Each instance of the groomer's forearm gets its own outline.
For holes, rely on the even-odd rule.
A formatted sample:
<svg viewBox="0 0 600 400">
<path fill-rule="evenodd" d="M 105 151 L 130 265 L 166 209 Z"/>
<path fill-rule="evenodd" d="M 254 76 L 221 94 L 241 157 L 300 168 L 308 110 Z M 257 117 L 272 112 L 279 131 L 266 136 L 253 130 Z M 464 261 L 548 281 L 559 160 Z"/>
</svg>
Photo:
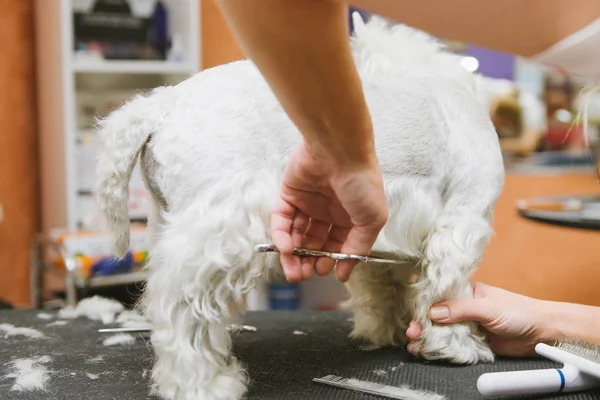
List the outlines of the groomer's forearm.
<svg viewBox="0 0 600 400">
<path fill-rule="evenodd" d="M 546 302 L 547 315 L 545 319 L 548 325 L 547 330 L 549 339 L 554 340 L 563 337 L 569 337 L 587 341 L 593 343 L 600 344 L 600 307 L 590 306 L 577 304 L 556 302 Z"/>
<path fill-rule="evenodd" d="M 351 0 L 347 2 L 355 6 L 420 29 L 439 37 L 466 42 L 497 50 L 528 57 L 538 54 L 560 40 L 581 29 L 600 16 L 600 1 L 595 0 L 420 0 Z M 345 2 L 348 0 L 320 0 Z M 316 0 L 305 0 L 311 2 Z"/>
<path fill-rule="evenodd" d="M 319 156 L 335 158 L 337 162 L 360 163 L 373 161 L 374 149 L 371 121 L 349 46 L 347 10 L 345 4 L 319 0 L 219 0 L 219 5 L 236 39 L 246 54 L 258 67 L 287 113 L 302 133 L 308 146 Z"/>
</svg>

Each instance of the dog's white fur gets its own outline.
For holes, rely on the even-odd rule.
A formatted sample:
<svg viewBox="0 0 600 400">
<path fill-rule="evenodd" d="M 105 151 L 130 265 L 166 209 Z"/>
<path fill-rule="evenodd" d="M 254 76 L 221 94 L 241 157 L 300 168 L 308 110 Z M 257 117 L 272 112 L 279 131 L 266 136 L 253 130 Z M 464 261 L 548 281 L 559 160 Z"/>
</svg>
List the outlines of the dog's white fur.
<svg viewBox="0 0 600 400">
<path fill-rule="evenodd" d="M 238 399 L 245 394 L 247 379 L 242 367 L 230 353 L 231 341 L 226 326 L 240 316 L 244 297 L 258 280 L 281 268 L 275 255 L 255 254 L 254 245 L 269 242 L 269 219 L 287 158 L 302 138 L 253 64 L 247 60 L 208 69 L 176 86 L 157 89 L 147 96 L 138 96 L 99 123 L 104 146 L 98 165 L 99 181 L 95 193 L 115 238 L 116 253 L 122 256 L 130 244 L 127 205 L 129 176 L 140 152 L 144 174 L 156 205 L 151 217 L 152 245 L 143 307 L 154 326 L 152 341 L 157 357 L 152 376 L 161 396 L 168 399 Z M 443 51 L 442 45 L 426 34 L 401 25 L 390 26 L 383 20 L 373 19 L 366 24 L 356 17 L 353 50 L 374 124 L 376 144 L 388 199 L 389 219 L 374 247 L 374 254 L 410 259 L 412 264 L 405 267 L 357 266 L 347 286 L 351 299 L 344 305 L 355 313 L 354 337 L 366 339 L 377 345 L 405 345 L 405 330 L 413 316 L 425 326 L 417 346 L 424 358 L 466 363 L 494 360 L 482 334 L 471 324 L 435 325 L 426 317 L 432 304 L 441 300 L 473 296 L 469 280 L 492 234 L 490 222 L 496 200 L 503 186 L 504 172 L 498 140 L 472 74 L 462 68 L 456 56 Z M 418 282 L 411 286 L 406 283 L 412 273 L 419 273 Z"/>
</svg>

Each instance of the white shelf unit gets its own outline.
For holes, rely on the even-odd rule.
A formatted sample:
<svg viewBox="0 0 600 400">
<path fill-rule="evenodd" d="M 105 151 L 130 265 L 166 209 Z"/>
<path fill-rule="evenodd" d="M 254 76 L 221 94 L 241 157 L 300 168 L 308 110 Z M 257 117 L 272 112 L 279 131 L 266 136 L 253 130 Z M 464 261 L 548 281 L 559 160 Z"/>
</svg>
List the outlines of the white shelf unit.
<svg viewBox="0 0 600 400">
<path fill-rule="evenodd" d="M 38 105 L 40 146 L 39 157 L 41 180 L 42 232 L 46 234 L 55 229 L 75 231 L 84 216 L 87 202 L 93 201 L 88 194 L 94 179 L 85 175 L 78 165 L 78 158 L 90 161 L 94 156 L 93 146 L 83 150 L 77 145 L 78 141 L 94 141 L 94 132 L 91 128 L 78 126 L 77 109 L 82 99 L 81 89 L 87 88 L 92 97 L 100 97 L 106 91 L 129 91 L 152 88 L 160 85 L 177 82 L 200 71 L 201 62 L 200 9 L 201 0 L 175 0 L 165 1 L 173 9 L 170 26 L 178 27 L 183 40 L 184 56 L 182 62 L 164 61 L 105 61 L 77 57 L 73 49 L 73 26 L 71 13 L 74 4 L 91 3 L 93 0 L 36 0 L 35 6 L 36 20 Z M 52 274 L 46 274 L 34 260 L 33 283 L 35 303 L 42 304 L 40 289 L 67 289 L 68 300 L 76 301 L 74 288 L 80 284 L 87 286 L 98 286 L 137 282 L 145 279 L 145 273 L 136 273 L 107 277 L 93 278 L 81 283 L 72 277 L 66 281 L 54 279 Z M 345 295 L 345 288 L 332 277 L 313 279 L 300 285 L 301 309 L 309 309 L 322 305 L 336 305 Z M 269 309 L 268 290 L 267 285 L 261 285 L 249 294 L 248 303 L 250 310 Z M 132 186 L 137 187 L 141 182 L 134 172 Z M 149 4 L 155 0 L 140 0 Z"/>
<path fill-rule="evenodd" d="M 167 61 L 122 61 L 96 62 L 76 61 L 72 63 L 72 68 L 75 73 L 104 74 L 187 74 L 194 68 L 186 63 L 178 63 Z"/>
<path fill-rule="evenodd" d="M 77 143 L 89 145 L 94 142 L 94 132 L 89 127 L 81 126 L 77 110 L 85 96 L 92 101 L 119 91 L 121 103 L 139 91 L 166 84 L 174 84 L 198 72 L 201 65 L 200 0 L 162 0 L 169 13 L 168 26 L 170 36 L 177 35 L 181 45 L 181 56 L 176 61 L 134 60 L 106 60 L 90 57 L 82 58 L 74 49 L 73 10 L 92 6 L 95 0 L 36 0 L 35 7 L 36 18 L 38 103 L 40 144 L 39 159 L 41 174 L 42 227 L 44 234 L 55 229 L 78 230 L 88 216 L 92 200 L 88 193 L 94 182 L 90 166 L 94 159 L 93 146 L 86 147 Z M 128 0 L 131 7 L 153 10 L 156 0 Z M 86 162 L 88 166 L 84 167 L 79 162 Z M 139 213 L 133 217 L 144 217 Z M 138 180 L 131 185 L 140 184 Z"/>
</svg>

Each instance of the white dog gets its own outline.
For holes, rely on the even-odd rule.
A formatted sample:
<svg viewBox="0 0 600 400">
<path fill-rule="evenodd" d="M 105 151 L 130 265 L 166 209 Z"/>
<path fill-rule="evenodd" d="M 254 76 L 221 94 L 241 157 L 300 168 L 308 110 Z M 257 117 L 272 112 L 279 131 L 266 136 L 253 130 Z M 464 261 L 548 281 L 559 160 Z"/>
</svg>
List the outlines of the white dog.
<svg viewBox="0 0 600 400">
<path fill-rule="evenodd" d="M 176 86 L 157 89 L 147 96 L 138 96 L 99 123 L 104 146 L 98 165 L 97 199 L 115 237 L 116 254 L 123 255 L 129 246 L 128 181 L 139 154 L 146 183 L 156 205 L 148 224 L 152 231 L 149 276 L 142 304 L 154 327 L 151 340 L 157 356 L 152 376 L 160 395 L 168 399 L 239 399 L 245 394 L 247 379 L 242 367 L 230 352 L 231 341 L 227 326 L 242 314 L 245 294 L 271 271 L 280 269 L 276 255 L 255 254 L 255 245 L 269 242 L 269 218 L 287 159 L 302 138 L 255 67 L 250 61 L 240 61 L 206 70 Z M 464 363 L 494 360 L 483 334 L 472 324 L 435 325 L 427 318 L 428 311 L 434 302 L 473 295 L 469 280 L 491 236 L 490 222 L 495 204 L 503 185 L 504 169 L 497 137 L 473 75 L 461 66 L 458 57 L 444 51 L 440 43 L 424 33 L 375 18 L 365 24 L 356 14 L 353 50 L 373 120 L 377 151 L 384 179 L 390 217 L 376 243 L 372 254 L 410 260 L 406 266 L 357 265 L 347 285 L 351 299 L 344 305 L 355 313 L 353 336 L 381 345 L 406 345 L 405 330 L 413 316 L 425 327 L 417 348 L 425 358 Z M 416 283 L 409 281 L 415 273 L 418 277 Z"/>
</svg>

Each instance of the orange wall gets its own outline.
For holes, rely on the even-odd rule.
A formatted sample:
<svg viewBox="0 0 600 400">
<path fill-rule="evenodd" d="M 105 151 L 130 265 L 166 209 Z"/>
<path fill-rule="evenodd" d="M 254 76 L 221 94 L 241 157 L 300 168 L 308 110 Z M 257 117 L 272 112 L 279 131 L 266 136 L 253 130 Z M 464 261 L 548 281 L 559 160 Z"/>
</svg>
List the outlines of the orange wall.
<svg viewBox="0 0 600 400">
<path fill-rule="evenodd" d="M 29 246 L 38 226 L 37 166 L 35 115 L 33 24 L 33 0 L 0 0 L 0 39 L 2 56 L 0 56 L 0 86 L 2 90 L 0 98 L 0 201 L 4 210 L 4 219 L 0 224 L 0 298 L 17 305 L 29 304 Z"/>
<path fill-rule="evenodd" d="M 504 191 L 497 205 L 494 223 L 496 234 L 475 277 L 479 280 L 525 294 L 543 298 L 600 305 L 600 269 L 600 246 L 596 246 L 600 233 L 553 227 L 525 220 L 516 215 L 515 204 L 518 199 L 539 196 L 600 192 L 600 187 L 595 176 L 577 174 L 569 175 L 535 176 L 508 174 Z M 20 304 L 28 303 L 28 245 L 37 223 L 37 208 L 35 191 L 34 136 L 32 33 L 31 24 L 31 0 L 0 0 L 3 53 L 10 56 L 0 58 L 0 84 L 10 96 L 0 96 L 0 125 L 4 128 L 0 136 L 0 180 L 0 203 L 4 204 L 6 219 L 0 226 L 0 296 Z M 213 0 L 202 0 L 202 68 L 208 68 L 244 57 L 224 22 Z"/>
<path fill-rule="evenodd" d="M 202 46 L 202 68 L 208 68 L 241 59 L 245 58 L 226 25 L 214 0 L 201 0 Z"/>
<path fill-rule="evenodd" d="M 600 185 L 595 174 L 568 174 L 539 176 L 512 174 L 507 174 L 504 190 L 496 206 L 494 222 L 496 233 L 474 278 L 477 280 L 535 297 L 553 300 L 575 302 L 600 306 L 600 231 L 588 231 L 547 225 L 527 220 L 517 215 L 515 207 L 517 200 L 541 196 L 559 196 L 583 194 L 600 194 Z"/>
</svg>

